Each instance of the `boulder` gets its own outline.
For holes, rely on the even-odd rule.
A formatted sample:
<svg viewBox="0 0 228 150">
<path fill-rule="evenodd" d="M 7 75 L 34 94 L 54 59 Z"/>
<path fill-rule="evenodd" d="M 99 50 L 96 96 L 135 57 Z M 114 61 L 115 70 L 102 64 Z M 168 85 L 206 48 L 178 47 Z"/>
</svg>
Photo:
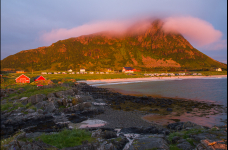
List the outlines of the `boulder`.
<svg viewBox="0 0 228 150">
<path fill-rule="evenodd" d="M 117 136 L 116 132 L 110 131 L 105 130 L 102 134 L 102 138 L 107 139 L 116 138 Z"/>
<path fill-rule="evenodd" d="M 178 136 L 174 136 L 172 139 L 172 143 L 175 144 L 176 144 L 179 139 L 180 141 L 180 137 Z"/>
<path fill-rule="evenodd" d="M 56 92 L 55 94 L 57 98 L 61 98 L 64 97 L 64 91 L 58 91 L 60 92 Z"/>
<path fill-rule="evenodd" d="M 34 95 L 28 98 L 28 103 L 37 104 L 35 103 L 41 102 L 46 99 L 46 96 L 43 94 L 38 94 Z"/>
<path fill-rule="evenodd" d="M 72 89 L 64 91 L 64 94 L 68 96 L 69 94 L 69 96 L 73 96 L 75 94 L 73 90 L 74 89 Z"/>
<path fill-rule="evenodd" d="M 50 101 L 52 102 L 50 102 L 45 106 L 45 110 L 46 112 L 50 112 L 50 113 L 54 111 L 56 108 L 54 104 L 54 102 Z"/>
<path fill-rule="evenodd" d="M 42 109 L 38 109 L 37 111 L 39 114 L 43 114 L 43 110 Z"/>
<path fill-rule="evenodd" d="M 36 97 L 36 103 L 41 102 L 46 99 L 46 96 L 43 94 L 37 94 Z"/>
<path fill-rule="evenodd" d="M 55 94 L 54 93 L 51 93 L 47 94 L 47 97 L 48 99 L 52 97 L 55 97 Z"/>
</svg>

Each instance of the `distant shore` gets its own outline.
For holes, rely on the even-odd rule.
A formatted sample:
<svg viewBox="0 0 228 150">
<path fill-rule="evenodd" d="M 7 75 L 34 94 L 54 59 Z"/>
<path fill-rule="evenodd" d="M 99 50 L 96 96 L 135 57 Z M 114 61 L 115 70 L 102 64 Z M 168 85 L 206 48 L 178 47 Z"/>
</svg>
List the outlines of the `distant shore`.
<svg viewBox="0 0 228 150">
<path fill-rule="evenodd" d="M 170 80 L 174 80 L 191 79 L 202 79 L 219 78 L 227 78 L 227 75 L 214 75 L 210 76 L 179 76 L 163 77 L 151 77 L 137 78 L 133 78 L 117 79 L 105 79 L 93 80 L 89 80 L 77 81 L 80 82 L 85 82 L 90 85 L 94 85 L 97 86 L 105 84 L 114 84 L 129 83 L 142 82 L 153 81 Z"/>
</svg>

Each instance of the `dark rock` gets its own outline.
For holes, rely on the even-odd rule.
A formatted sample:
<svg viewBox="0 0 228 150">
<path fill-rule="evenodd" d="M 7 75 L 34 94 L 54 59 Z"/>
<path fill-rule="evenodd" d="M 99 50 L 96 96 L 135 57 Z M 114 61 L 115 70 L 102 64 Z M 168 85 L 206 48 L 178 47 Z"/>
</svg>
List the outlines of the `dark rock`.
<svg viewBox="0 0 228 150">
<path fill-rule="evenodd" d="M 55 97 L 55 94 L 54 93 L 51 93 L 47 94 L 47 97 L 48 99 L 52 97 Z"/>
<path fill-rule="evenodd" d="M 173 111 L 172 108 L 167 108 L 167 111 Z"/>
<path fill-rule="evenodd" d="M 87 117 L 78 115 L 76 114 L 73 114 L 65 116 L 69 119 L 67 120 L 71 121 L 73 123 L 79 123 L 83 121 L 89 119 Z"/>
<path fill-rule="evenodd" d="M 130 146 L 128 150 L 141 150 L 152 149 L 156 149 L 169 150 L 169 146 L 167 142 L 162 138 L 153 137 L 153 135 L 148 135 L 146 136 L 141 136 L 133 141 L 133 142 Z"/>
<path fill-rule="evenodd" d="M 74 94 L 74 93 L 73 89 L 69 89 L 69 90 L 64 91 L 64 94 L 68 96 L 69 94 L 69 96 L 73 96 Z"/>
<path fill-rule="evenodd" d="M 178 144 L 177 143 L 177 147 L 181 149 L 182 150 L 193 150 L 194 149 L 189 142 L 185 141 L 186 142 L 182 142 Z"/>
<path fill-rule="evenodd" d="M 45 111 L 49 112 L 53 112 L 56 108 L 53 101 L 49 102 L 45 107 Z"/>
<path fill-rule="evenodd" d="M 43 114 L 43 110 L 42 109 L 38 109 L 37 111 L 39 114 Z"/>
<path fill-rule="evenodd" d="M 122 137 L 120 138 L 122 139 L 117 141 L 116 139 L 112 141 L 113 145 L 115 146 L 117 150 L 122 150 L 129 141 L 126 137 Z"/>
<path fill-rule="evenodd" d="M 102 138 L 107 139 L 114 138 L 118 137 L 117 136 L 116 132 L 110 131 L 104 131 L 102 134 Z"/>
<path fill-rule="evenodd" d="M 180 141 L 180 137 L 178 136 L 174 136 L 172 139 L 172 143 L 175 144 L 176 144 L 179 139 Z"/>
<path fill-rule="evenodd" d="M 61 98 L 64 97 L 64 91 L 58 91 L 60 92 L 56 92 L 55 94 L 57 98 Z"/>
</svg>

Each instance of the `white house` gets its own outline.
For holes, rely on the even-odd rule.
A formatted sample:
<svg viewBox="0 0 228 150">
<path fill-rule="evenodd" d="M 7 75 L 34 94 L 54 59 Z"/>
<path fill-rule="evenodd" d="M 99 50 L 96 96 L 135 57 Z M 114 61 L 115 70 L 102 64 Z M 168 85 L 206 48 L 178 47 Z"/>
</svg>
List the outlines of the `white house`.
<svg viewBox="0 0 228 150">
<path fill-rule="evenodd" d="M 83 68 L 81 68 L 80 71 L 80 73 L 85 73 L 85 69 Z"/>
<path fill-rule="evenodd" d="M 69 69 L 68 72 L 72 72 L 72 69 Z"/>
</svg>

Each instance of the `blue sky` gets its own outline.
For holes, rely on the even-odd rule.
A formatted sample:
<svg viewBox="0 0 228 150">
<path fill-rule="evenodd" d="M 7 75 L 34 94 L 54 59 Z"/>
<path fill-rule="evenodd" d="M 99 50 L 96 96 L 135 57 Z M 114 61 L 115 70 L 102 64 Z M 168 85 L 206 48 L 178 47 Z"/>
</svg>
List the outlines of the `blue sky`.
<svg viewBox="0 0 228 150">
<path fill-rule="evenodd" d="M 112 26 L 113 24 L 122 25 L 126 20 L 139 19 L 145 17 L 158 17 L 168 20 L 167 24 L 171 26 L 176 23 L 183 25 L 178 27 L 186 39 L 196 48 L 208 56 L 221 62 L 227 63 L 227 0 L 144 0 L 76 0 L 41 0 L 37 1 L 25 0 L 6 0 L 1 2 L 1 59 L 23 50 L 33 49 L 44 46 L 48 46 L 59 40 L 91 33 L 104 28 L 104 24 Z"/>
</svg>

